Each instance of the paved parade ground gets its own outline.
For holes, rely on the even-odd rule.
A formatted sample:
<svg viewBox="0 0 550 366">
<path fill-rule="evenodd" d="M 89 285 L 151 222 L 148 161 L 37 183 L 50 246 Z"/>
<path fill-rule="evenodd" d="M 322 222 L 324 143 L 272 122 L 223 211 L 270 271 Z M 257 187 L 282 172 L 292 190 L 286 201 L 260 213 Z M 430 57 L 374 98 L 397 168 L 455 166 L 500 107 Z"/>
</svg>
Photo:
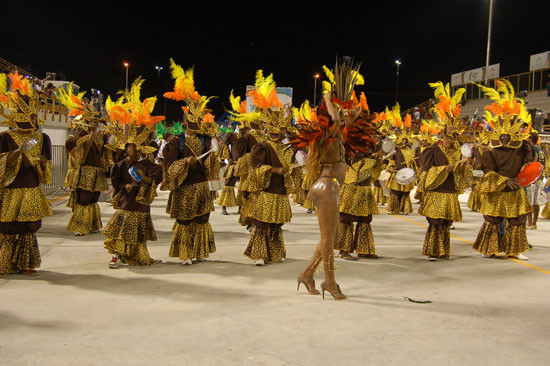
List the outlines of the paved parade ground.
<svg viewBox="0 0 550 366">
<path fill-rule="evenodd" d="M 229 208 L 230 216 L 223 216 L 218 206 L 211 216 L 217 250 L 206 262 L 183 266 L 168 256 L 173 222 L 164 211 L 168 194 L 160 191 L 151 212 L 159 241 L 147 243 L 152 257 L 164 261 L 153 266 L 108 268 L 110 256 L 103 247 L 103 237 L 100 233 L 77 238 L 64 229 L 71 215 L 64 195 L 52 198 L 54 216 L 45 218 L 38 237 L 42 257 L 41 276 L 7 275 L 0 279 L 0 365 L 397 365 L 548 365 L 550 330 L 550 220 L 539 220 L 538 230 L 528 230 L 528 238 L 533 247 L 526 262 L 502 257 L 486 259 L 470 248 L 482 223 L 482 216 L 466 208 L 467 194 L 460 196 L 465 221 L 455 224 L 451 246 L 451 259 L 429 262 L 421 253 L 426 226 L 425 218 L 415 213 L 407 216 L 384 214 L 384 207 L 372 223 L 378 259 L 337 260 L 336 278 L 348 299 L 341 301 L 309 295 L 303 287 L 296 293 L 296 276 L 303 270 L 319 238 L 316 216 L 293 204 L 293 221 L 282 228 L 287 252 L 286 262 L 257 267 L 243 255 L 250 234 L 237 222 L 236 208 Z M 100 203 L 104 226 L 114 211 L 108 203 Z M 321 271 L 316 276 L 318 289 L 323 277 Z"/>
</svg>

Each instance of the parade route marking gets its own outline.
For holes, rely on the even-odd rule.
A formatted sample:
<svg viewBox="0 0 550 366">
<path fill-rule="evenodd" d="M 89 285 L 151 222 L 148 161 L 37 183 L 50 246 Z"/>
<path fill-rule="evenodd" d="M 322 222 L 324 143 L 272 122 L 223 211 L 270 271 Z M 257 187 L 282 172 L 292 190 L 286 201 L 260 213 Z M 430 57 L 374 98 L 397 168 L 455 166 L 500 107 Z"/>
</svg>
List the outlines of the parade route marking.
<svg viewBox="0 0 550 366">
<path fill-rule="evenodd" d="M 543 269 L 539 267 L 518 259 L 514 258 L 507 257 L 506 259 L 525 266 L 545 274 L 550 274 L 550 271 Z M 392 217 L 395 217 L 408 222 L 411 223 L 415 224 L 422 227 L 427 228 L 428 226 L 426 225 L 415 221 L 395 214 L 391 214 Z M 473 245 L 473 242 L 463 238 L 451 234 L 451 237 L 458 240 L 468 244 Z M 387 213 L 387 210 L 384 211 Z"/>
</svg>

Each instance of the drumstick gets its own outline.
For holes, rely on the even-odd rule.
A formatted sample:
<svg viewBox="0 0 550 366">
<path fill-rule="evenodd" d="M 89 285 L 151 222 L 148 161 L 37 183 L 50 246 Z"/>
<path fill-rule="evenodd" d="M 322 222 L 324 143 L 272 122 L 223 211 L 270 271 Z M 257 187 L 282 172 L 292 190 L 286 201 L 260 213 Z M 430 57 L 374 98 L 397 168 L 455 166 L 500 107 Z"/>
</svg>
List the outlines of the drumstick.
<svg viewBox="0 0 550 366">
<path fill-rule="evenodd" d="M 393 155 L 396 154 L 397 151 L 393 150 L 395 151 L 389 153 L 384 156 L 383 156 L 382 160 L 384 160 Z"/>
</svg>

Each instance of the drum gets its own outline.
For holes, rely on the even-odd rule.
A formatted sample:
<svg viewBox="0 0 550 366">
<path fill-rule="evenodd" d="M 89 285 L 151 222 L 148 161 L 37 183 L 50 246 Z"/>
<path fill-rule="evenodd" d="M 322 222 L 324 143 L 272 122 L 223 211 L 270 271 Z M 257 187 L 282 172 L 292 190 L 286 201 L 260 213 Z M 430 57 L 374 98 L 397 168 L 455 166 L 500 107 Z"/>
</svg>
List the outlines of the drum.
<svg viewBox="0 0 550 366">
<path fill-rule="evenodd" d="M 396 143 L 391 140 L 385 140 L 382 142 L 382 146 L 381 148 L 383 152 L 388 153 L 389 153 L 395 150 L 396 145 L 394 144 Z"/>
<path fill-rule="evenodd" d="M 306 163 L 306 154 L 304 151 L 300 150 L 298 150 L 295 155 L 295 160 L 299 167 L 300 166 L 304 166 Z"/>
<path fill-rule="evenodd" d="M 470 158 L 473 154 L 474 145 L 471 143 L 464 143 L 461 147 L 461 151 L 463 156 L 466 158 Z"/>
<path fill-rule="evenodd" d="M 531 162 L 524 167 L 520 172 L 517 177 L 518 181 L 520 185 L 525 187 L 530 185 L 533 183 L 539 178 L 543 171 L 543 165 L 539 162 Z"/>
<path fill-rule="evenodd" d="M 396 174 L 396 179 L 399 184 L 404 185 L 410 184 L 414 182 L 416 177 L 416 173 L 414 169 L 410 168 L 405 168 L 398 170 Z"/>
<path fill-rule="evenodd" d="M 473 170 L 472 172 L 474 177 L 478 178 L 482 178 L 484 175 L 484 171 L 482 170 Z"/>
<path fill-rule="evenodd" d="M 128 171 L 130 175 L 134 181 L 139 182 L 142 180 L 142 177 L 137 174 L 137 170 L 139 170 L 134 166 L 132 166 Z"/>
<path fill-rule="evenodd" d="M 387 181 L 389 178 L 391 174 L 388 171 L 384 170 L 380 173 L 378 180 L 381 181 Z"/>
</svg>

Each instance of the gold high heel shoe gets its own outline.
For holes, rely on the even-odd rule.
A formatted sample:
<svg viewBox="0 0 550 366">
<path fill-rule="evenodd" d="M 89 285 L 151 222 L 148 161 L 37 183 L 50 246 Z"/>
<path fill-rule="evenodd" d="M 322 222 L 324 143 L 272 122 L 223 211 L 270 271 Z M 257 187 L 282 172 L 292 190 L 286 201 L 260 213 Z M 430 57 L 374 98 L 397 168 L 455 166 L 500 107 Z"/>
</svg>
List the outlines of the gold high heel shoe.
<svg viewBox="0 0 550 366">
<path fill-rule="evenodd" d="M 322 295 L 322 296 L 324 300 L 324 296 L 325 290 L 329 292 L 333 297 L 336 300 L 341 300 L 346 299 L 346 296 L 342 293 L 338 284 L 336 283 L 330 284 L 327 286 L 335 286 L 335 288 L 331 288 L 326 286 L 328 285 L 325 282 L 321 283 Z"/>
<path fill-rule="evenodd" d="M 297 291 L 298 291 L 301 283 L 303 283 L 305 286 L 310 295 L 317 295 L 321 293 L 315 288 L 315 282 L 312 278 L 311 281 L 312 282 L 308 282 L 301 276 L 303 275 L 299 275 L 297 279 L 298 283 L 297 287 Z"/>
<path fill-rule="evenodd" d="M 306 287 L 306 288 L 311 295 L 317 295 L 321 293 L 315 288 L 315 281 L 311 277 L 311 282 L 307 281 L 303 275 L 304 274 L 300 274 L 297 279 L 298 283 L 297 290 L 298 292 L 301 283 L 303 283 Z M 315 261 L 311 267 L 312 272 L 315 273 L 316 270 L 318 265 L 321 260 L 321 256 L 319 256 L 316 261 Z"/>
</svg>

